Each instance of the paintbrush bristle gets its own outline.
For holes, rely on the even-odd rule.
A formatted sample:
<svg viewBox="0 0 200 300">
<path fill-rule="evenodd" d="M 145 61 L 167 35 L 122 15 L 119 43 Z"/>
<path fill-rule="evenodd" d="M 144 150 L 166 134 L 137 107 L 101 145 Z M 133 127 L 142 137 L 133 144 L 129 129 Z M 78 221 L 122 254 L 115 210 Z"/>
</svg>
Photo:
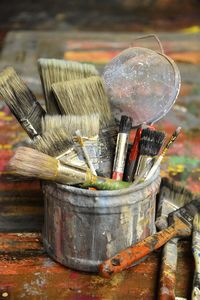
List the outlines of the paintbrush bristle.
<svg viewBox="0 0 200 300">
<path fill-rule="evenodd" d="M 163 144 L 164 138 L 165 138 L 165 134 L 162 132 L 154 130 L 151 130 L 147 128 L 142 131 L 142 133 L 139 145 L 139 153 L 140 155 L 153 156 L 151 157 L 158 155 L 159 152 Z"/>
<path fill-rule="evenodd" d="M 42 58 L 38 60 L 38 67 L 40 75 L 44 93 L 45 97 L 47 112 L 50 114 L 60 114 L 60 110 L 57 104 L 57 102 L 52 92 L 52 88 L 51 87 L 53 83 L 61 82 L 71 80 L 89 77 L 89 76 L 98 75 L 98 72 L 94 65 L 88 64 L 83 64 L 78 62 L 61 60 L 57 59 L 48 59 Z"/>
<path fill-rule="evenodd" d="M 24 147 L 19 147 L 14 155 L 11 159 L 8 164 L 8 169 L 14 172 L 15 174 L 30 177 L 34 177 L 41 178 L 49 180 L 53 180 L 54 176 L 55 178 L 57 174 L 58 165 L 58 161 L 54 158 L 30 148 Z"/>
<path fill-rule="evenodd" d="M 81 115 L 83 116 L 75 115 L 71 115 L 63 116 L 58 115 L 52 116 L 46 115 L 42 120 L 42 129 L 43 133 L 47 131 L 53 131 L 63 129 L 71 136 L 71 135 L 75 135 L 75 130 L 80 130 L 83 136 L 91 137 L 99 134 L 99 115 L 97 114 L 92 114 L 90 115 Z"/>
<path fill-rule="evenodd" d="M 132 125 L 132 118 L 125 115 L 122 115 L 121 118 L 119 128 L 119 133 L 129 133 L 131 129 Z"/>
<path fill-rule="evenodd" d="M 64 82 L 56 83 L 51 86 L 56 97 L 60 108 L 62 112 L 67 115 L 71 114 L 72 115 L 88 115 L 98 113 L 100 118 L 100 123 L 102 127 L 106 127 L 110 125 L 111 117 L 111 112 L 109 102 L 104 88 L 102 79 L 98 76 L 92 76 L 92 77 Z"/>
<path fill-rule="evenodd" d="M 139 155 L 141 155 L 153 157 L 157 155 L 160 149 L 161 145 L 156 143 L 154 142 L 156 141 L 140 140 L 139 147 Z"/>
<path fill-rule="evenodd" d="M 178 207 L 180 207 L 190 202 L 194 199 L 194 196 L 192 192 L 187 189 L 183 186 L 177 185 L 176 182 L 171 179 L 166 178 L 162 178 L 160 188 L 160 195 L 161 197 L 165 197 L 167 194 L 167 200 L 171 202 Z"/>
<path fill-rule="evenodd" d="M 44 109 L 41 106 L 34 95 L 31 91 L 17 74 L 12 67 L 5 68 L 0 74 L 0 93 L 3 98 L 8 106 L 19 122 L 29 135 L 32 138 L 41 133 L 41 120 L 45 113 Z"/>
<path fill-rule="evenodd" d="M 194 218 L 193 221 L 193 229 L 194 231 L 198 231 L 200 234 L 200 214 L 198 213 L 197 213 Z"/>
<path fill-rule="evenodd" d="M 39 137 L 34 140 L 31 145 L 37 150 L 54 157 L 60 156 L 61 154 L 66 152 L 68 150 L 73 147 L 73 143 L 72 138 L 65 129 L 60 129 L 54 131 L 46 132 Z"/>
</svg>

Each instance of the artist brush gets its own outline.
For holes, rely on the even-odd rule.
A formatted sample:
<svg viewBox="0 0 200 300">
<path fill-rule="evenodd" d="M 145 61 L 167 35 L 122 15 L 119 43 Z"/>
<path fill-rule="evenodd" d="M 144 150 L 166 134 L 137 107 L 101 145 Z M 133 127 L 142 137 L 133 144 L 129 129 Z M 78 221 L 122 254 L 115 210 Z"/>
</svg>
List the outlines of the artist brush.
<svg viewBox="0 0 200 300">
<path fill-rule="evenodd" d="M 147 127 L 153 130 L 155 130 L 156 129 L 152 126 L 147 126 L 146 124 L 142 124 L 137 130 L 135 136 L 129 155 L 125 170 L 124 179 L 125 181 L 132 182 L 134 178 L 134 172 L 137 159 L 139 150 L 139 144 L 141 137 L 143 129 L 144 129 Z"/>
<path fill-rule="evenodd" d="M 109 127 L 111 120 L 111 112 L 109 103 L 107 95 L 106 95 L 102 79 L 98 76 L 90 76 L 92 77 L 81 79 L 73 80 L 65 82 L 61 82 L 53 84 L 52 87 L 54 93 L 57 99 L 58 104 L 62 114 L 71 115 L 88 115 L 98 113 L 100 118 L 100 123 L 101 127 Z"/>
<path fill-rule="evenodd" d="M 132 118 L 128 117 L 129 116 L 122 115 L 120 122 L 119 129 L 119 133 L 118 133 L 116 146 L 114 162 L 113 167 L 112 179 L 118 180 L 122 180 L 123 178 L 125 164 L 128 147 L 128 141 L 130 132 L 132 125 Z"/>
<path fill-rule="evenodd" d="M 71 164 L 78 167 L 87 168 L 87 166 L 84 159 L 80 154 L 79 156 L 73 140 L 73 136 L 70 136 L 67 131 L 63 128 L 59 128 L 61 129 L 52 131 L 54 130 L 48 132 L 48 131 L 44 133 L 39 137 L 32 142 L 30 146 L 34 148 L 43 153 L 47 154 L 60 160 L 64 163 Z"/>
<path fill-rule="evenodd" d="M 125 249 L 120 251 L 117 255 L 103 262 L 99 267 L 99 271 L 101 276 L 108 278 L 112 275 L 130 267 L 134 264 L 139 261 L 153 251 L 160 248 L 162 246 L 168 241 L 173 238 L 183 236 L 183 237 L 190 236 L 192 232 L 192 225 L 194 216 L 200 211 L 200 198 L 192 201 L 184 206 L 173 212 L 169 214 L 168 218 L 170 226 L 163 230 L 158 232 L 135 244 Z"/>
<path fill-rule="evenodd" d="M 84 78 L 95 75 L 98 75 L 98 72 L 94 66 L 90 64 L 83 64 L 78 62 L 61 60 L 59 59 L 50 59 L 42 58 L 38 60 L 38 67 L 45 97 L 47 113 L 52 115 L 56 114 L 60 114 L 60 110 L 51 88 L 53 83 L 65 81 L 77 79 Z"/>
<path fill-rule="evenodd" d="M 170 147 L 174 142 L 180 133 L 181 129 L 181 127 L 178 127 L 172 135 L 170 139 L 164 147 L 161 153 L 157 158 L 154 163 L 146 178 L 147 181 L 150 177 L 151 178 L 158 168 L 160 164 L 167 152 Z"/>
<path fill-rule="evenodd" d="M 68 134 L 70 135 L 74 135 L 75 131 L 79 129 L 85 138 L 86 137 L 93 137 L 98 135 L 99 133 L 99 115 L 97 114 L 93 114 L 89 115 L 62 115 L 64 116 L 59 115 L 49 116 L 51 115 L 46 115 L 42 120 L 42 131 L 43 133 L 47 131 L 49 132 L 61 129 L 65 129 Z"/>
<path fill-rule="evenodd" d="M 42 137 L 35 142 L 36 149 L 40 151 L 65 161 L 69 162 L 70 159 L 73 159 L 73 163 L 82 165 L 86 166 L 84 159 L 84 156 L 86 156 L 85 152 L 91 153 L 90 167 L 94 164 L 92 173 L 96 175 L 95 169 L 98 169 L 100 161 L 99 154 L 99 114 L 94 114 L 89 116 L 77 116 L 73 115 L 65 116 L 49 116 L 44 118 L 42 122 L 42 126 L 44 130 Z M 69 146 L 70 146 L 68 142 L 69 138 L 74 141 L 73 147 L 78 155 L 74 155 L 74 150 L 69 154 Z M 83 135 L 81 138 L 81 144 L 80 142 L 80 138 L 78 139 L 76 135 L 76 130 L 80 130 Z M 85 146 L 82 149 L 82 144 Z M 82 152 L 85 154 L 83 157 Z M 87 160 L 89 156 L 88 154 Z"/>
<path fill-rule="evenodd" d="M 160 230 L 164 229 L 168 227 L 168 215 L 179 208 L 192 201 L 194 198 L 193 194 L 188 190 L 181 186 L 176 185 L 175 182 L 166 178 L 162 178 L 159 195 L 158 202 L 158 206 L 156 224 L 157 228 Z M 162 253 L 162 261 L 160 270 L 159 283 L 159 294 L 158 299 L 164 299 L 168 298 L 171 299 L 175 299 L 176 270 L 177 266 L 177 250 L 178 238 L 173 238 L 164 245 Z"/>
<path fill-rule="evenodd" d="M 89 167 L 92 174 L 96 176 L 97 176 L 97 174 L 95 168 L 89 155 L 86 147 L 85 146 L 83 137 L 80 131 L 81 130 L 76 130 L 75 135 L 76 133 L 77 139 L 77 140 L 83 152 L 83 154 Z"/>
<path fill-rule="evenodd" d="M 192 250 L 194 258 L 195 264 L 195 269 L 193 281 L 192 298 L 192 300 L 199 300 L 200 298 L 200 214 L 197 214 L 194 219 L 193 222 L 192 244 Z"/>
<path fill-rule="evenodd" d="M 143 172 L 143 170 L 146 170 L 144 176 L 143 174 L 143 179 L 145 179 L 148 173 L 152 166 L 154 157 L 158 154 L 163 143 L 164 137 L 165 139 L 165 134 L 162 132 L 154 130 L 147 129 L 149 128 L 143 130 L 139 144 L 139 154 L 138 156 L 136 170 L 134 175 L 134 179 L 140 178 L 140 177 Z"/>
<path fill-rule="evenodd" d="M 18 75 L 12 67 L 5 68 L 0 74 L 0 93 L 3 98 L 13 114 L 32 140 L 36 136 L 41 134 L 41 119 L 46 114 L 44 110 L 31 91 Z"/>
<path fill-rule="evenodd" d="M 8 169 L 13 172 L 11 174 L 19 175 L 46 180 L 53 181 L 64 184 L 82 184 L 81 187 L 94 187 L 101 190 L 113 190 L 125 188 L 129 187 L 130 183 L 125 182 L 121 181 L 117 181 L 107 178 L 92 175 L 89 169 L 85 170 L 66 165 L 61 162 L 55 158 L 31 148 L 23 147 L 19 147 L 16 151 L 14 155 L 11 159 L 8 164 Z"/>
</svg>

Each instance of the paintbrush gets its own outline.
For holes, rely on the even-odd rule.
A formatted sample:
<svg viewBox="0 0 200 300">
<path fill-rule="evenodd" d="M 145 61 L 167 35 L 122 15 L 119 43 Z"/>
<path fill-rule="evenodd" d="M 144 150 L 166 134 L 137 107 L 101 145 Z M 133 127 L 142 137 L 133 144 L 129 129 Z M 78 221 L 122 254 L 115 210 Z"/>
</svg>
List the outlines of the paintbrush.
<svg viewBox="0 0 200 300">
<path fill-rule="evenodd" d="M 161 230 L 168 227 L 168 215 L 172 212 L 190 202 L 195 198 L 192 193 L 183 187 L 176 185 L 173 181 L 166 178 L 162 178 L 159 195 L 158 202 L 158 206 L 156 223 L 157 229 Z M 177 266 L 177 250 L 178 238 L 173 238 L 164 245 L 162 253 L 162 261 L 159 280 L 159 294 L 158 299 L 175 299 L 176 270 Z"/>
<path fill-rule="evenodd" d="M 53 181 L 64 184 L 81 184 L 82 187 L 94 187 L 101 190 L 116 190 L 129 187 L 130 183 L 125 182 L 121 181 L 117 181 L 107 178 L 92 175 L 89 169 L 85 170 L 77 168 L 64 164 L 58 160 L 50 156 L 40 152 L 34 149 L 25 147 L 19 147 L 16 151 L 14 155 L 11 159 L 8 164 L 8 168 L 13 174 L 22 176 L 33 177 L 40 179 Z"/>
<path fill-rule="evenodd" d="M 199 213 L 194 217 L 193 224 L 192 243 L 192 250 L 194 258 L 195 264 L 195 269 L 193 283 L 192 296 L 192 300 L 199 300 L 200 298 L 200 215 Z"/>
<path fill-rule="evenodd" d="M 77 143 L 76 144 L 73 135 L 69 135 L 65 128 L 61 128 L 58 130 L 52 130 L 48 132 L 48 131 L 42 134 L 42 136 L 41 136 L 36 139 L 31 143 L 31 147 L 32 147 L 43 153 L 47 154 L 54 157 L 67 164 L 71 164 L 75 166 L 83 168 L 86 170 L 87 166 L 87 165 L 79 147 Z M 97 143 L 95 138 L 95 142 L 90 141 L 91 147 L 96 148 L 98 147 Z M 98 164 L 96 163 L 94 167 L 98 169 Z M 95 149 L 93 149 L 94 153 Z"/>
<path fill-rule="evenodd" d="M 133 181 L 133 177 L 136 161 L 138 155 L 139 147 L 139 142 L 141 137 L 142 131 L 143 129 L 141 125 L 137 130 L 135 136 L 133 143 L 133 145 L 131 147 L 130 153 L 129 155 L 127 164 L 125 169 L 124 178 L 125 181 L 131 182 Z"/>
<path fill-rule="evenodd" d="M 50 137 L 50 131 L 54 131 L 56 136 L 58 129 L 60 128 L 64 130 L 63 139 L 68 138 L 68 135 L 74 136 L 77 129 L 79 129 L 83 136 L 83 140 L 88 152 L 92 162 L 98 175 L 107 177 L 111 177 L 112 165 L 113 161 L 116 142 L 117 131 L 115 127 L 111 127 L 104 129 L 99 130 L 99 114 L 91 114 L 93 115 L 79 116 L 72 115 L 64 116 L 45 116 L 42 122 L 42 128 L 45 136 L 47 130 Z M 78 154 L 78 158 L 82 161 L 84 160 L 80 146 L 77 142 L 74 145 L 75 149 Z M 69 161 L 69 153 L 67 156 L 63 156 L 61 161 L 65 160 Z M 55 156 L 52 153 L 44 152 L 53 156 Z M 43 149 L 39 148 L 37 149 L 43 152 Z M 73 136 L 73 140 L 76 141 L 74 137 Z M 52 148 L 47 146 L 48 148 Z"/>
<path fill-rule="evenodd" d="M 81 130 L 76 130 L 75 135 L 76 133 L 77 139 L 77 140 L 83 152 L 83 154 L 89 167 L 91 172 L 92 172 L 93 175 L 97 176 L 97 174 L 94 166 L 92 162 L 92 160 L 91 160 L 86 147 L 85 146 L 83 137 L 80 131 Z"/>
<path fill-rule="evenodd" d="M 84 78 L 95 75 L 98 75 L 98 72 L 94 65 L 88 64 L 83 64 L 78 62 L 72 61 L 68 61 L 57 59 L 52 59 L 40 58 L 38 61 L 38 68 L 40 76 L 45 97 L 46 107 L 48 114 L 60 114 L 60 110 L 51 88 L 53 83 L 65 81 L 77 79 Z"/>
<path fill-rule="evenodd" d="M 5 68 L 0 74 L 0 93 L 3 98 L 13 114 L 16 118 L 22 127 L 27 133 L 31 139 L 32 139 L 41 134 L 42 129 L 41 128 L 41 118 L 45 115 L 45 111 L 37 100 L 35 96 L 18 75 L 12 67 Z"/>
<path fill-rule="evenodd" d="M 137 160 L 139 149 L 139 144 L 141 137 L 141 136 L 143 129 L 147 128 L 147 127 L 152 130 L 154 130 L 156 129 L 152 126 L 144 124 L 143 124 L 137 129 L 133 143 L 131 147 L 130 153 L 128 159 L 125 169 L 124 178 L 125 181 L 132 182 L 133 180 L 135 167 Z"/>
<path fill-rule="evenodd" d="M 111 113 L 110 106 L 107 95 L 106 95 L 102 79 L 98 76 L 92 76 L 88 78 L 74 80 L 63 82 L 56 83 L 52 85 L 52 89 L 55 95 L 60 109 L 63 114 L 70 115 L 68 114 L 77 115 L 88 115 L 98 113 L 100 118 L 100 123 L 101 127 L 105 128 L 110 126 L 111 120 Z"/>
<path fill-rule="evenodd" d="M 99 133 L 99 115 L 97 114 L 92 114 L 90 115 L 66 115 L 60 116 L 62 115 L 56 115 L 52 116 L 46 115 L 42 120 L 42 131 L 43 133 L 57 130 L 61 129 L 65 129 L 67 133 L 71 136 L 74 135 L 75 131 L 79 129 L 85 138 L 86 137 L 93 137 L 98 135 Z"/>
<path fill-rule="evenodd" d="M 147 128 L 142 130 L 141 138 L 139 144 L 139 153 L 137 161 L 137 164 L 134 176 L 135 181 L 136 180 L 141 177 L 141 174 L 143 174 L 143 179 L 145 179 L 150 170 L 152 166 L 154 157 L 158 154 L 163 143 L 164 137 L 165 139 L 165 133 Z M 143 170 L 146 170 L 144 175 Z"/>
<path fill-rule="evenodd" d="M 79 142 L 81 141 L 76 137 L 76 131 L 80 129 L 84 134 L 82 138 L 82 142 L 84 143 L 84 151 L 89 153 L 87 159 L 90 155 L 91 157 L 90 163 L 93 167 L 92 172 L 95 176 L 100 164 L 99 147 L 99 114 L 88 116 L 49 116 L 44 118 L 42 122 L 42 126 L 45 131 L 43 133 L 41 138 L 36 141 L 32 144 L 36 149 L 44 153 L 48 154 L 57 158 L 63 162 L 69 163 L 70 159 L 72 164 L 77 166 L 86 167 L 85 160 L 82 151 L 82 147 Z"/>
<path fill-rule="evenodd" d="M 164 147 L 161 154 L 158 156 L 153 165 L 146 178 L 146 180 L 150 179 L 156 171 L 158 168 L 160 164 L 167 152 L 170 147 L 174 142 L 178 136 L 181 130 L 181 127 L 178 127 L 172 135 L 170 139 Z"/>
<path fill-rule="evenodd" d="M 119 127 L 119 133 L 118 133 L 116 146 L 114 162 L 113 167 L 112 179 L 118 180 L 122 180 L 123 178 L 125 164 L 128 147 L 128 141 L 131 128 L 132 124 L 132 118 L 128 117 L 129 116 L 122 115 Z"/>
<path fill-rule="evenodd" d="M 113 257 L 103 262 L 99 267 L 99 271 L 101 276 L 108 278 L 113 274 L 120 272 L 125 269 L 132 266 L 134 264 L 153 251 L 163 246 L 166 242 L 175 237 L 185 236 L 190 236 L 192 231 L 192 224 L 194 216 L 200 211 L 200 198 L 192 201 L 188 204 L 169 214 L 168 218 L 170 226 L 163 230 L 154 234 L 139 242 L 134 245 L 127 248 L 121 251 Z"/>
</svg>

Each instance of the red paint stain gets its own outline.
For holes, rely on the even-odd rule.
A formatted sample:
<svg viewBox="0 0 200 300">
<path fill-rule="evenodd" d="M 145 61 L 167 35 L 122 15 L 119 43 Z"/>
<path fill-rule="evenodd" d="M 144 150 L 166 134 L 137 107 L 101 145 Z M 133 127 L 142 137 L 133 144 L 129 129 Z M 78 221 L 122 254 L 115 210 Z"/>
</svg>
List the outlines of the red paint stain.
<svg viewBox="0 0 200 300">
<path fill-rule="evenodd" d="M 75 279 L 79 278 L 79 273 L 72 271 L 69 277 L 71 278 L 69 279 L 77 280 Z"/>
</svg>

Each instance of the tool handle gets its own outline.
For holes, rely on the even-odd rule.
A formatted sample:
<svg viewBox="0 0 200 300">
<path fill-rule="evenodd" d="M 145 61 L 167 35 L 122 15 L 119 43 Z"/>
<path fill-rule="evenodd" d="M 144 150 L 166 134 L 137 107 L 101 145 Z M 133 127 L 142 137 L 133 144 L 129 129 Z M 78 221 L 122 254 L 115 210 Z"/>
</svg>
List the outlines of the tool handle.
<svg viewBox="0 0 200 300">
<path fill-rule="evenodd" d="M 194 231 L 193 234 L 193 239 L 192 248 L 195 264 L 195 269 L 193 283 L 192 296 L 192 300 L 199 300 L 200 298 L 200 247 L 199 242 L 200 244 L 200 234 L 198 231 Z"/>
<path fill-rule="evenodd" d="M 192 300 L 199 300 L 200 298 L 200 273 L 195 270 L 193 282 L 192 296 Z"/>
<path fill-rule="evenodd" d="M 178 240 L 177 238 L 173 238 L 164 245 L 162 254 L 162 260 L 160 276 L 159 288 L 159 292 L 158 299 L 161 300 L 166 300 L 175 299 L 175 290 L 176 278 L 177 258 L 177 248 Z"/>
<path fill-rule="evenodd" d="M 177 230 L 181 229 L 183 222 L 176 218 L 174 224 L 163 230 L 153 235 L 148 237 L 142 241 L 137 243 L 134 245 L 127 248 L 123 250 L 118 254 L 102 263 L 99 267 L 99 271 L 101 276 L 107 278 L 116 273 L 120 272 L 125 269 L 129 267 L 133 264 L 153 251 L 159 248 L 169 240 L 177 235 L 178 231 Z"/>
</svg>

